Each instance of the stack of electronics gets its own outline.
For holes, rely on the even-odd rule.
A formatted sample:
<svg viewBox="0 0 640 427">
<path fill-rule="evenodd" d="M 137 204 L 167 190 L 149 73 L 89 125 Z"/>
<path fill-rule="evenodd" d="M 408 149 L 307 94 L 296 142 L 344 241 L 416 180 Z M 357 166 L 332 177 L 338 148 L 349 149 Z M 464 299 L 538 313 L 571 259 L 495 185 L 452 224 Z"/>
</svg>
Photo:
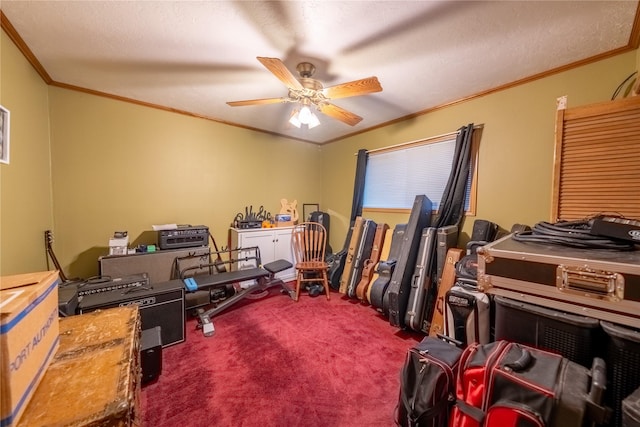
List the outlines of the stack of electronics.
<svg viewBox="0 0 640 427">
<path fill-rule="evenodd" d="M 209 230 L 207 226 L 199 225 L 197 226 L 186 225 L 180 226 L 174 229 L 162 230 L 158 230 L 158 245 L 161 250 L 185 248 L 191 247 L 206 246 L 208 245 L 209 235 Z"/>
<path fill-rule="evenodd" d="M 559 232 L 556 228 L 576 225 L 569 222 L 542 225 L 551 230 L 553 241 L 546 241 L 538 234 L 539 223 L 533 228 L 516 223 L 508 234 L 500 236 L 497 225 L 488 221 L 478 220 L 474 223 L 472 237 L 464 250 L 455 248 L 449 252 L 459 254 L 448 270 L 452 272 L 448 291 L 444 285 L 438 291 L 445 290 L 442 297 L 443 325 L 438 331 L 463 348 L 474 343 L 485 344 L 501 341 L 508 341 L 555 353 L 587 369 L 592 369 L 595 359 L 603 359 L 606 372 L 607 386 L 599 397 L 609 409 L 610 426 L 640 426 L 640 297 L 640 221 L 603 217 L 579 225 L 582 230 L 572 230 L 571 237 Z M 426 228 L 423 232 L 416 262 L 419 267 L 429 244 L 434 245 L 433 231 Z M 410 316 L 417 314 L 410 297 L 405 325 L 413 328 Z M 416 270 L 410 295 L 426 282 L 420 280 Z M 528 241 L 517 237 L 533 235 Z M 435 336 L 432 329 L 421 330 Z"/>
<path fill-rule="evenodd" d="M 139 308 L 142 326 L 141 347 L 142 382 L 146 384 L 158 378 L 162 369 L 162 348 L 185 340 L 184 312 L 184 291 L 182 286 L 176 286 L 168 282 L 150 285 L 147 272 L 119 278 L 99 277 L 64 283 L 59 287 L 59 311 L 62 316 L 79 315 L 102 309 L 136 304 Z"/>
<path fill-rule="evenodd" d="M 128 305 L 138 305 L 140 312 L 142 327 L 141 356 L 143 383 L 149 382 L 157 378 L 161 371 L 162 363 L 162 348 L 182 342 L 186 338 L 184 288 L 181 282 L 170 280 L 176 259 L 187 255 L 208 262 L 209 258 L 208 240 L 210 236 L 208 227 L 186 225 L 157 231 L 157 240 L 160 251 L 130 254 L 113 254 L 99 258 L 100 276 L 84 280 L 66 281 L 59 288 L 59 311 L 62 316 L 79 315 L 97 310 Z"/>
<path fill-rule="evenodd" d="M 498 232 L 498 225 L 492 222 L 484 220 L 475 220 L 471 238 L 466 247 L 466 254 L 455 265 L 456 276 L 455 283 L 445 294 L 444 333 L 464 345 L 474 342 L 485 344 L 491 341 L 491 304 L 489 296 L 478 289 L 477 273 L 478 259 L 477 249 L 494 240 Z"/>
<path fill-rule="evenodd" d="M 263 206 L 259 207 L 258 211 L 253 212 L 253 206 L 245 207 L 244 214 L 240 212 L 235 216 L 233 221 L 231 225 L 235 228 L 240 229 L 247 229 L 262 228 L 264 222 L 271 222 L 272 218 L 270 213 L 265 210 Z"/>
<path fill-rule="evenodd" d="M 640 425 L 640 294 L 640 253 L 635 236 L 640 233 L 640 222 L 633 220 L 612 219 L 606 217 L 593 220 L 536 224 L 531 230 L 515 232 L 479 248 L 477 270 L 478 288 L 490 296 L 494 304 L 495 340 L 507 340 L 558 353 L 570 360 L 589 368 L 595 358 L 600 357 L 606 362 L 607 384 L 605 403 L 612 409 L 611 426 Z"/>
</svg>

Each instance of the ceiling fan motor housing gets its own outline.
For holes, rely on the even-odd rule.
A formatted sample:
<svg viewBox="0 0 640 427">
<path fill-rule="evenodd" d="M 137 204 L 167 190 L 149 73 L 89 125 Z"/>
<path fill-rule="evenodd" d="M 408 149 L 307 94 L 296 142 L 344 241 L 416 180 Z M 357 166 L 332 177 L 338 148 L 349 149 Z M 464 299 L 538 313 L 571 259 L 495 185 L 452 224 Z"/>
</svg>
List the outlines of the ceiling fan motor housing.
<svg viewBox="0 0 640 427">
<path fill-rule="evenodd" d="M 296 69 L 301 77 L 304 78 L 309 78 L 314 74 L 315 70 L 316 69 L 314 65 L 308 62 L 302 62 L 297 65 Z"/>
</svg>

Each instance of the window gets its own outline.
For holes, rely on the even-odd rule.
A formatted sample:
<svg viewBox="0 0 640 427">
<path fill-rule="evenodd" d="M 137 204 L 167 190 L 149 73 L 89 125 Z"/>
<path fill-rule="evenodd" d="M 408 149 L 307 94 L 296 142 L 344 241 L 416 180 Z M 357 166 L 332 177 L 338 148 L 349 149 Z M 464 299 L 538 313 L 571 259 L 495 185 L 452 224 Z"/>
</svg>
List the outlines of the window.
<svg viewBox="0 0 640 427">
<path fill-rule="evenodd" d="M 455 147 L 457 132 L 446 135 L 408 143 L 369 152 L 366 171 L 363 208 L 370 210 L 410 210 L 417 194 L 424 194 L 432 201 L 434 210 L 438 209 L 444 190 L 449 178 Z M 474 132 L 474 137 L 472 149 L 472 167 L 467 186 L 465 209 L 466 213 L 475 213 L 475 178 L 477 151 L 478 132 Z"/>
</svg>

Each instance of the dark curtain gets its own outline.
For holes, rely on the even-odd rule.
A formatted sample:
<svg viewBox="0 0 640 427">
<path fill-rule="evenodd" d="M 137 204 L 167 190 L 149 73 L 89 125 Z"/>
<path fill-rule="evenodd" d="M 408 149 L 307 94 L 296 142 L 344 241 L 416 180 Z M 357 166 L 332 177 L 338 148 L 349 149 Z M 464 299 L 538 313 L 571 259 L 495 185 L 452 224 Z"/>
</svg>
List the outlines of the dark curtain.
<svg viewBox="0 0 640 427">
<path fill-rule="evenodd" d="M 473 123 L 460 128 L 456 139 L 456 143 L 451 172 L 438 209 L 439 213 L 434 223 L 434 227 L 443 227 L 449 225 L 460 225 L 464 212 L 465 192 L 468 180 L 470 169 L 472 138 L 474 127 Z"/>
<path fill-rule="evenodd" d="M 352 205 L 350 221 L 353 224 L 357 216 L 362 216 L 363 203 L 365 184 L 365 177 L 367 161 L 368 157 L 367 150 L 363 149 L 359 149 L 357 157 L 357 162 L 355 178 L 354 189 Z"/>
<path fill-rule="evenodd" d="M 351 232 L 357 216 L 362 216 L 363 200 L 364 196 L 365 180 L 366 167 L 368 156 L 367 150 L 361 148 L 358 152 L 354 186 L 354 190 L 352 204 L 349 228 L 346 236 L 342 251 L 346 254 L 351 236 Z"/>
</svg>

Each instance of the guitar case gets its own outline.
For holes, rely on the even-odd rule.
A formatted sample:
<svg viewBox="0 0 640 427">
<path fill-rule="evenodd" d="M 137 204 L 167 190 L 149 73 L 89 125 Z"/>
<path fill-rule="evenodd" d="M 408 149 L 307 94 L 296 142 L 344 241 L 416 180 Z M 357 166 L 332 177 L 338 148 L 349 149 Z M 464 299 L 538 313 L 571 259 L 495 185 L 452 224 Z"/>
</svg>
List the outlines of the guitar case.
<svg viewBox="0 0 640 427">
<path fill-rule="evenodd" d="M 407 310 L 405 314 L 404 321 L 406 326 L 416 331 L 420 331 L 427 298 L 432 286 L 433 269 L 435 257 L 435 246 L 437 231 L 436 227 L 425 227 L 422 232 L 418 253 L 409 293 Z"/>
<path fill-rule="evenodd" d="M 499 227 L 497 224 L 487 220 L 477 219 L 474 222 L 470 239 L 470 241 L 485 241 L 490 242 L 494 240 L 498 231 Z"/>
<path fill-rule="evenodd" d="M 394 229 L 390 228 L 386 230 L 383 247 L 378 261 L 374 267 L 370 282 L 367 289 L 366 299 L 366 303 L 371 304 L 372 296 L 371 298 L 372 287 L 373 283 L 377 280 L 379 276 L 378 269 L 381 260 L 385 260 L 389 259 L 390 250 L 394 233 Z"/>
<path fill-rule="evenodd" d="M 389 229 L 388 224 L 384 223 L 380 224 L 377 224 L 370 256 L 364 261 L 361 278 L 356 288 L 356 296 L 361 302 L 366 303 L 368 302 L 367 294 L 371 283 L 374 270 L 381 257 L 381 251 L 383 251 L 385 246 L 385 238 Z M 389 239 L 389 246 L 390 244 L 390 237 Z M 387 253 L 386 258 L 388 255 L 388 248 Z"/>
<path fill-rule="evenodd" d="M 370 286 L 370 304 L 380 311 L 386 316 L 388 314 L 384 310 L 384 298 L 393 273 L 398 256 L 399 256 L 404 234 L 406 229 L 406 224 L 397 224 L 394 229 L 391 239 L 388 257 L 384 260 L 379 261 L 376 271 L 377 277 Z"/>
<path fill-rule="evenodd" d="M 330 241 L 330 216 L 328 213 L 320 211 L 314 211 L 309 214 L 309 221 L 319 223 L 325 227 L 326 233 L 326 240 L 325 253 L 331 253 L 332 251 L 329 243 Z"/>
<path fill-rule="evenodd" d="M 351 298 L 356 298 L 356 290 L 362 276 L 362 272 L 365 261 L 370 257 L 372 250 L 377 225 L 373 220 L 365 219 L 362 228 L 361 237 L 356 249 L 352 265 L 352 271 L 347 288 L 347 295 Z"/>
<path fill-rule="evenodd" d="M 445 303 L 446 294 L 454 285 L 456 281 L 456 264 L 463 256 L 465 250 L 458 248 L 451 248 L 447 253 L 445 264 L 440 282 L 437 287 L 437 296 L 432 308 L 432 314 L 423 320 L 422 331 L 429 334 L 430 336 L 435 337 L 439 334 L 444 334 L 444 325 Z"/>
<path fill-rule="evenodd" d="M 439 292 L 441 285 L 444 268 L 447 262 L 448 250 L 456 246 L 458 238 L 458 225 L 448 225 L 437 229 L 436 234 L 435 253 L 433 262 L 436 266 L 432 266 L 432 285 L 426 289 L 425 306 L 422 311 L 423 315 L 421 326 L 421 330 L 428 334 L 431 321 L 436 309 L 436 305 L 440 297 Z M 454 284 L 452 283 L 447 288 L 447 290 Z M 443 299 L 444 295 L 440 298 Z"/>
<path fill-rule="evenodd" d="M 329 256 L 327 260 L 328 266 L 328 278 L 330 286 L 334 290 L 339 290 L 340 284 L 340 280 L 344 270 L 346 255 L 347 257 L 348 248 L 353 230 L 353 224 L 348 230 L 343 249 L 336 253 Z"/>
<path fill-rule="evenodd" d="M 435 283 L 439 285 L 446 259 L 447 253 L 450 248 L 456 247 L 458 238 L 458 225 L 449 225 L 437 229 L 436 272 Z"/>
<path fill-rule="evenodd" d="M 422 230 L 430 225 L 432 210 L 432 203 L 426 195 L 417 195 L 414 200 L 409 220 L 403 239 L 402 245 L 393 274 L 386 293 L 384 299 L 388 299 L 388 304 L 383 301 L 383 311 L 385 305 L 388 305 L 389 321 L 392 326 L 403 328 L 405 315 L 409 296 L 412 275 L 416 261 Z"/>
<path fill-rule="evenodd" d="M 347 252 L 344 269 L 340 281 L 339 292 L 346 295 L 352 272 L 353 262 L 360 239 L 361 238 L 364 221 L 362 217 L 358 216 L 355 220 L 353 230 Z"/>
</svg>

